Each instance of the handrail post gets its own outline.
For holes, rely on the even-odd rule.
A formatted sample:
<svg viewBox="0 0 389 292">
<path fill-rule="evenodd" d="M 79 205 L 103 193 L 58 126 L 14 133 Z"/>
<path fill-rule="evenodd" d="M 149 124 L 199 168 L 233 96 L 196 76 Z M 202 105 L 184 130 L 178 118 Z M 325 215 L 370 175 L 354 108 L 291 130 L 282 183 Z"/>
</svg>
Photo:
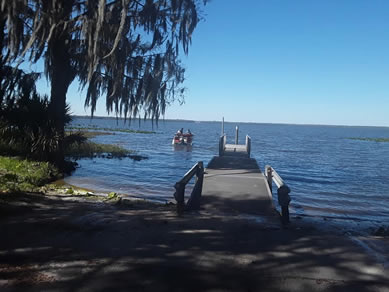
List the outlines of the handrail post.
<svg viewBox="0 0 389 292">
<path fill-rule="evenodd" d="M 222 143 L 223 139 L 222 141 L 223 137 L 222 135 L 219 140 L 219 156 L 222 156 Z"/>
<path fill-rule="evenodd" d="M 222 129 L 221 134 L 223 137 L 224 133 L 224 116 L 222 119 Z"/>
<path fill-rule="evenodd" d="M 224 154 L 225 145 L 226 139 L 226 135 L 224 135 L 220 137 L 219 142 L 219 157 L 223 156 Z"/>
<path fill-rule="evenodd" d="M 284 225 L 290 222 L 289 213 L 289 206 L 291 199 L 289 195 L 290 191 L 291 191 L 289 187 L 284 183 L 282 179 L 279 175 L 271 166 L 267 165 L 266 164 L 265 169 L 266 176 L 270 191 L 272 194 L 272 186 L 273 180 L 277 187 L 277 194 L 278 202 L 281 207 L 281 220 Z"/>
<path fill-rule="evenodd" d="M 289 204 L 291 200 L 290 195 L 289 197 L 290 188 L 285 185 L 278 188 L 277 192 L 278 202 L 280 204 L 281 208 L 281 219 L 283 224 L 286 224 L 290 222 L 289 215 Z"/>
<path fill-rule="evenodd" d="M 184 176 L 181 180 L 176 183 L 174 187 L 176 190 L 174 194 L 174 197 L 177 202 L 177 212 L 180 216 L 185 210 L 196 209 L 200 209 L 200 202 L 202 191 L 203 184 L 204 170 L 203 162 L 200 161 L 194 165 Z M 196 178 L 195 184 L 189 199 L 185 204 L 185 188 L 187 183 L 192 179 L 195 174 Z"/>
<path fill-rule="evenodd" d="M 272 168 L 269 166 L 266 171 L 267 180 L 271 193 L 272 191 Z"/>
<path fill-rule="evenodd" d="M 246 151 L 249 158 L 250 158 L 251 152 L 251 137 L 247 135 L 246 136 Z"/>
<path fill-rule="evenodd" d="M 246 150 L 247 155 L 248 153 L 248 135 L 246 135 L 245 144 Z"/>
<path fill-rule="evenodd" d="M 176 183 L 174 187 L 175 187 L 176 191 L 174 194 L 174 196 L 177 202 L 177 212 L 178 214 L 182 214 L 185 208 L 185 198 L 184 200 L 185 192 L 185 184 L 183 183 L 178 183 L 180 182 Z"/>
<path fill-rule="evenodd" d="M 239 132 L 239 128 L 240 127 L 236 126 L 235 140 L 235 144 L 238 145 L 238 138 Z"/>
<path fill-rule="evenodd" d="M 200 195 L 201 197 L 203 183 L 204 173 L 204 168 L 203 163 L 204 162 L 200 161 L 198 163 L 197 180 L 199 183 L 201 187 L 200 190 Z"/>
<path fill-rule="evenodd" d="M 196 181 L 190 197 L 187 203 L 187 209 L 193 210 L 198 209 L 200 208 L 200 204 L 202 191 L 203 183 L 204 170 L 203 163 L 201 160 L 197 165 L 196 177 Z"/>
<path fill-rule="evenodd" d="M 250 158 L 251 155 L 251 143 L 252 141 L 250 136 L 249 139 L 248 143 L 249 141 L 248 146 L 248 154 Z"/>
</svg>

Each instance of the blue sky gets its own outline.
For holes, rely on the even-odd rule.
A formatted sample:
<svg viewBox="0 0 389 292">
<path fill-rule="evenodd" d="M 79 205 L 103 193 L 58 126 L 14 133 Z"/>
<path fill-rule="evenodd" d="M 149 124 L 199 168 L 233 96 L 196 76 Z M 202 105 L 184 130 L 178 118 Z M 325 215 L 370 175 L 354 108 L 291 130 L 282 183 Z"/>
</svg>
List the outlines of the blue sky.
<svg viewBox="0 0 389 292">
<path fill-rule="evenodd" d="M 229 121 L 279 123 L 389 126 L 389 1 L 385 0 L 226 0 L 213 0 L 203 9 L 205 18 L 198 26 L 193 37 L 193 42 L 188 55 L 182 58 L 187 70 L 185 85 L 188 89 L 184 105 L 180 106 L 176 103 L 167 109 L 166 118 L 176 119 L 211 120 L 220 120 L 223 116 Z M 84 96 L 77 91 L 77 85 L 75 84 L 69 89 L 68 98 L 74 114 L 89 114 L 83 108 Z M 105 101 L 101 99 L 96 115 L 105 115 Z M 46 82 L 41 82 L 41 89 L 46 86 Z"/>
</svg>

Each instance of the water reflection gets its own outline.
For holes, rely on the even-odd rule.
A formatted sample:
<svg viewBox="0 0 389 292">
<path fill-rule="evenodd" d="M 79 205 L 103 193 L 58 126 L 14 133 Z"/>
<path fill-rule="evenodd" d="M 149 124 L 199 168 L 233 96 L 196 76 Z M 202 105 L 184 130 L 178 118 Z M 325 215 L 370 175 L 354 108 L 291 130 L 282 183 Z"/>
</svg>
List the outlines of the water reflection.
<svg viewBox="0 0 389 292">
<path fill-rule="evenodd" d="M 192 152 L 192 147 L 194 146 L 190 145 L 186 145 L 174 144 L 176 145 L 172 145 L 172 146 L 175 152 L 176 151 L 181 151 L 188 152 Z"/>
</svg>

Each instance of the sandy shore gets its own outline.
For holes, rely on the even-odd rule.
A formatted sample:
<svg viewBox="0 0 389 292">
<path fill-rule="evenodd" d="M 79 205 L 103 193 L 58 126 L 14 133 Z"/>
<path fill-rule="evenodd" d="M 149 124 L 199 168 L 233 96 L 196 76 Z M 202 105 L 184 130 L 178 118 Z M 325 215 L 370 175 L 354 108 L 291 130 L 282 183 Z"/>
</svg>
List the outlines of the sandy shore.
<svg viewBox="0 0 389 292">
<path fill-rule="evenodd" d="M 160 205 L 137 201 L 129 201 L 120 203 L 67 195 L 55 195 L 47 196 L 36 194 L 10 195 L 0 194 L 0 291 L 104 291 L 110 289 L 114 291 L 360 291 L 389 291 L 388 261 L 389 241 L 387 237 L 377 237 L 358 234 L 351 234 L 346 231 L 305 219 L 292 218 L 292 224 L 285 230 L 275 217 L 261 218 L 215 213 L 204 210 L 177 217 L 174 205 Z"/>
</svg>

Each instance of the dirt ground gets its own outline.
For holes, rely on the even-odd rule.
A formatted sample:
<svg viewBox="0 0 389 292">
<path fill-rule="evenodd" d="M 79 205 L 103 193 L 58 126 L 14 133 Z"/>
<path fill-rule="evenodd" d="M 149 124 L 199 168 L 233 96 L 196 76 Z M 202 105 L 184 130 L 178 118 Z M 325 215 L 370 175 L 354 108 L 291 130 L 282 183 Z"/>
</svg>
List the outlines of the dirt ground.
<svg viewBox="0 0 389 292">
<path fill-rule="evenodd" d="M 326 228 L 306 220 L 293 218 L 289 228 L 283 228 L 276 216 L 263 218 L 219 213 L 202 210 L 178 216 L 173 205 L 160 205 L 137 201 L 116 204 L 71 196 L 47 196 L 36 194 L 0 194 L 0 291 L 139 291 L 385 291 L 389 291 L 388 261 L 389 247 L 388 238 L 345 234 L 335 229 Z"/>
</svg>

